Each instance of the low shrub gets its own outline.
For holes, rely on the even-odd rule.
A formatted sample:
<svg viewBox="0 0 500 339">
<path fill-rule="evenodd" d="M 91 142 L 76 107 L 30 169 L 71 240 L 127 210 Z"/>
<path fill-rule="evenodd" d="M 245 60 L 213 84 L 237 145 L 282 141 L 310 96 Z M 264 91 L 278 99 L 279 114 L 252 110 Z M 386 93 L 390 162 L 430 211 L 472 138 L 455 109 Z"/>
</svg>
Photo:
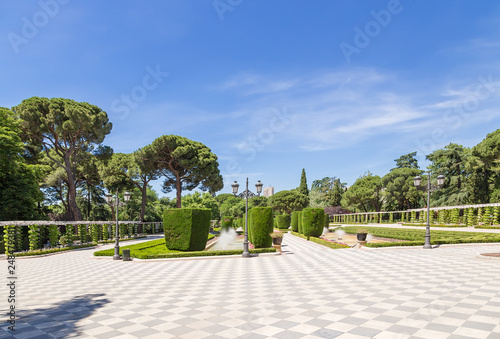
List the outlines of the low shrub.
<svg viewBox="0 0 500 339">
<path fill-rule="evenodd" d="M 315 237 L 309 237 L 300 234 L 296 232 L 291 232 L 292 235 L 308 240 L 327 247 L 334 249 L 347 248 L 351 248 L 347 245 L 338 243 Z"/>
</svg>

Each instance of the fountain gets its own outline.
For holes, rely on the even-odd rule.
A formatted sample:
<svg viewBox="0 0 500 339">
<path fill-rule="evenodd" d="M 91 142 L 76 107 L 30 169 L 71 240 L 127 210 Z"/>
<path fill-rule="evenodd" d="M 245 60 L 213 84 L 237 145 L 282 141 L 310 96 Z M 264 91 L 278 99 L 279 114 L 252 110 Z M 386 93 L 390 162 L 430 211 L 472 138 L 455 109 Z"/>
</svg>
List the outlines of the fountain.
<svg viewBox="0 0 500 339">
<path fill-rule="evenodd" d="M 323 231 L 321 236 L 323 237 L 327 234 L 329 233 L 329 229 L 326 227 L 324 227 Z"/>
<path fill-rule="evenodd" d="M 336 229 L 333 233 L 337 235 L 337 239 L 340 240 L 342 240 L 342 238 L 345 233 L 345 231 L 340 229 Z"/>
<path fill-rule="evenodd" d="M 226 230 L 222 230 L 222 231 L 217 242 L 212 249 L 213 250 L 224 250 L 228 249 L 229 245 L 233 243 L 236 237 L 236 231 L 232 228 L 230 228 Z"/>
</svg>

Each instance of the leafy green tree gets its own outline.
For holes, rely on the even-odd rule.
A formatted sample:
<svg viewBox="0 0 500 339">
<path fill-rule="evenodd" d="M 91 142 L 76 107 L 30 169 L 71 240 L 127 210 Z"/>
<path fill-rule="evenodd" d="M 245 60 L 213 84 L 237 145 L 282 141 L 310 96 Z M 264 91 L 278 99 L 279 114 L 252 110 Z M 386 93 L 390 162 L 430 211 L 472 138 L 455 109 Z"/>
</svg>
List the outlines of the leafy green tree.
<svg viewBox="0 0 500 339">
<path fill-rule="evenodd" d="M 182 197 L 182 205 L 186 208 L 206 208 L 211 210 L 211 220 L 218 220 L 220 215 L 219 205 L 216 199 L 212 195 L 205 191 L 202 195 L 200 192 L 195 192 L 192 194 L 188 194 Z"/>
<path fill-rule="evenodd" d="M 309 205 L 309 197 L 301 193 L 296 190 L 283 190 L 285 191 L 280 191 L 275 194 L 268 199 L 268 203 L 272 206 L 273 210 L 280 214 L 290 214 L 294 211 L 300 211 Z"/>
<path fill-rule="evenodd" d="M 392 210 L 402 210 L 421 207 L 420 203 L 422 200 L 422 191 L 417 190 L 414 185 L 414 177 L 422 174 L 421 170 L 414 168 L 406 168 L 396 168 L 392 170 L 382 178 L 382 184 L 385 189 L 383 193 L 383 196 L 385 200 L 385 210 L 391 211 Z M 425 185 L 424 179 L 422 185 Z"/>
<path fill-rule="evenodd" d="M 0 108 L 0 220 L 35 220 L 40 218 L 38 213 L 36 204 L 44 199 L 37 183 L 38 176 L 36 167 L 32 165 L 27 164 L 21 155 L 24 151 L 24 146 L 19 136 L 20 131 L 19 126 L 19 121 L 10 109 Z"/>
<path fill-rule="evenodd" d="M 305 169 L 302 169 L 301 180 L 300 179 L 299 193 L 300 193 L 307 196 L 309 195 L 309 190 L 308 188 L 306 174 Z"/>
<path fill-rule="evenodd" d="M 311 200 L 311 204 L 313 204 L 317 207 L 335 206 L 339 206 L 341 203 L 342 196 L 345 190 L 346 184 L 341 182 L 340 178 L 332 177 L 325 177 L 321 179 L 313 181 L 310 194 L 312 194 Z"/>
<path fill-rule="evenodd" d="M 222 203 L 220 206 L 220 217 L 222 218 L 228 216 L 230 216 L 236 219 L 237 218 L 243 217 L 245 212 L 245 200 L 235 196 L 230 196 L 232 197 L 227 197 Z"/>
<path fill-rule="evenodd" d="M 432 172 L 434 177 L 441 174 L 445 176 L 445 184 L 442 189 L 434 191 L 431 197 L 431 206 L 461 205 L 467 202 L 467 192 L 465 183 L 467 175 L 466 166 L 467 158 L 470 153 L 470 149 L 466 148 L 461 145 L 451 143 L 442 149 L 437 150 L 428 155 L 426 158 L 432 162 L 429 168 Z"/>
<path fill-rule="evenodd" d="M 408 168 L 417 169 L 419 168 L 417 159 L 415 158 L 417 154 L 416 150 L 415 152 L 410 153 L 405 155 L 403 155 L 399 158 L 394 160 L 396 163 L 396 168 Z"/>
<path fill-rule="evenodd" d="M 23 101 L 12 110 L 21 118 L 21 136 L 23 140 L 34 147 L 40 147 L 51 160 L 66 171 L 68 183 L 68 204 L 74 221 L 82 220 L 81 212 L 76 201 L 77 188 L 76 183 L 76 176 L 77 166 L 86 152 L 90 152 L 97 145 L 101 144 L 107 134 L 111 131 L 112 125 L 109 121 L 107 114 L 98 107 L 84 102 L 80 103 L 69 99 L 55 98 L 50 99 L 34 97 Z M 51 155 L 52 149 L 58 157 Z"/>
<path fill-rule="evenodd" d="M 364 212 L 381 211 L 383 202 L 382 195 L 382 181 L 380 177 L 369 172 L 368 172 L 356 180 L 356 181 L 344 194 L 342 200 L 342 206 L 349 209 Z"/>
<path fill-rule="evenodd" d="M 143 159 L 154 162 L 156 167 L 165 178 L 163 185 L 163 192 L 168 193 L 175 189 L 177 198 L 177 208 L 181 208 L 182 204 L 181 194 L 183 190 L 191 190 L 198 188 L 204 191 L 208 191 L 213 194 L 223 188 L 223 180 L 218 167 L 217 157 L 208 147 L 201 143 L 184 137 L 173 135 L 164 135 L 153 141 L 153 143 L 143 148 L 141 151 Z"/>
<path fill-rule="evenodd" d="M 141 198 L 141 208 L 139 216 L 139 221 L 144 221 L 144 217 L 146 209 L 148 186 L 150 182 L 159 178 L 159 171 L 153 162 L 148 159 L 143 152 L 139 151 L 132 154 L 117 153 L 113 155 L 111 159 L 100 167 L 100 173 L 107 188 L 112 191 L 116 189 L 129 189 L 134 187 L 139 190 Z"/>
<path fill-rule="evenodd" d="M 499 129 L 487 135 L 485 139 L 471 149 L 471 156 L 467 158 L 466 168 L 467 172 L 466 187 L 469 203 L 499 202 L 500 194 L 500 129 Z"/>
<path fill-rule="evenodd" d="M 264 196 L 258 196 L 250 198 L 249 199 L 249 208 L 254 207 L 267 207 L 268 205 L 268 198 Z"/>
</svg>

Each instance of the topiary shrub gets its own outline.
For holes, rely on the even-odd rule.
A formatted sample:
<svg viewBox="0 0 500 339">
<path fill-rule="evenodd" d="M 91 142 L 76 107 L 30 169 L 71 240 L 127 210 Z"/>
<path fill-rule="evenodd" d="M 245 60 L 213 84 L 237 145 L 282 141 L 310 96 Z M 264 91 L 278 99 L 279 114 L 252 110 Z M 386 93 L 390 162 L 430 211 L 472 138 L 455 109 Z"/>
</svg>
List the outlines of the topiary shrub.
<svg viewBox="0 0 500 339">
<path fill-rule="evenodd" d="M 273 215 L 271 207 L 254 207 L 249 211 L 251 218 L 251 222 L 248 229 L 251 229 L 251 241 L 255 248 L 266 248 L 272 246 L 272 239 L 269 234 L 273 232 Z"/>
<path fill-rule="evenodd" d="M 298 232 L 298 225 L 299 211 L 293 211 L 291 215 L 291 223 L 292 231 L 294 232 Z"/>
<path fill-rule="evenodd" d="M 48 225 L 49 233 L 49 240 L 51 247 L 55 247 L 57 245 L 59 238 L 59 233 L 58 229 L 56 225 L 50 225 L 49 227 Z"/>
<path fill-rule="evenodd" d="M 324 208 L 305 208 L 302 212 L 302 227 L 303 235 L 307 237 L 311 236 L 318 237 L 322 234 L 324 226 Z"/>
<path fill-rule="evenodd" d="M 302 211 L 298 211 L 297 214 L 298 212 L 298 232 L 299 234 L 303 234 L 302 225 L 303 222 L 302 217 Z"/>
<path fill-rule="evenodd" d="M 228 216 L 224 217 L 223 217 L 221 221 L 221 232 L 223 231 L 227 231 L 231 228 L 233 228 L 233 218 Z"/>
<path fill-rule="evenodd" d="M 329 229 L 330 219 L 330 215 L 326 213 L 325 212 L 324 219 L 324 227 L 328 229 Z"/>
<path fill-rule="evenodd" d="M 211 209 L 180 208 L 182 209 L 169 209 L 164 212 L 163 219 L 163 225 L 166 244 L 166 247 L 171 250 L 192 251 L 201 251 L 205 249 L 210 227 L 211 213 Z"/>
<path fill-rule="evenodd" d="M 291 216 L 288 214 L 284 214 L 286 215 L 277 215 L 276 218 L 277 228 L 280 229 L 287 229 L 290 227 L 291 221 Z"/>
</svg>

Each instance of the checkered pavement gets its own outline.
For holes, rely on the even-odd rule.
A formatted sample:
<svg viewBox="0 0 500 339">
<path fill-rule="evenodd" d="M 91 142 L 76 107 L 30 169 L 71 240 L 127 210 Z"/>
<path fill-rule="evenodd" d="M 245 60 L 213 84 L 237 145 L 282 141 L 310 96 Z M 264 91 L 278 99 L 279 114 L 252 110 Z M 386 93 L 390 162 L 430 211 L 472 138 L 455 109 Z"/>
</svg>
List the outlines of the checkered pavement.
<svg viewBox="0 0 500 339">
<path fill-rule="evenodd" d="M 486 252 L 500 252 L 500 246 L 456 246 L 425 250 L 420 248 L 363 250 L 346 249 L 332 250 L 287 234 L 283 242 L 284 254 L 247 259 L 239 257 L 195 260 L 143 261 L 126 262 L 92 258 L 93 250 L 82 250 L 39 258 L 17 259 L 18 272 L 17 299 L 18 318 L 15 333 L 6 329 L 5 316 L 7 308 L 7 291 L 5 283 L 0 296 L 2 326 L 0 338 L 215 338 L 475 338 L 500 338 L 500 261 L 479 259 L 475 255 Z M 2 260 L 4 271 L 7 277 L 7 262 Z"/>
</svg>

